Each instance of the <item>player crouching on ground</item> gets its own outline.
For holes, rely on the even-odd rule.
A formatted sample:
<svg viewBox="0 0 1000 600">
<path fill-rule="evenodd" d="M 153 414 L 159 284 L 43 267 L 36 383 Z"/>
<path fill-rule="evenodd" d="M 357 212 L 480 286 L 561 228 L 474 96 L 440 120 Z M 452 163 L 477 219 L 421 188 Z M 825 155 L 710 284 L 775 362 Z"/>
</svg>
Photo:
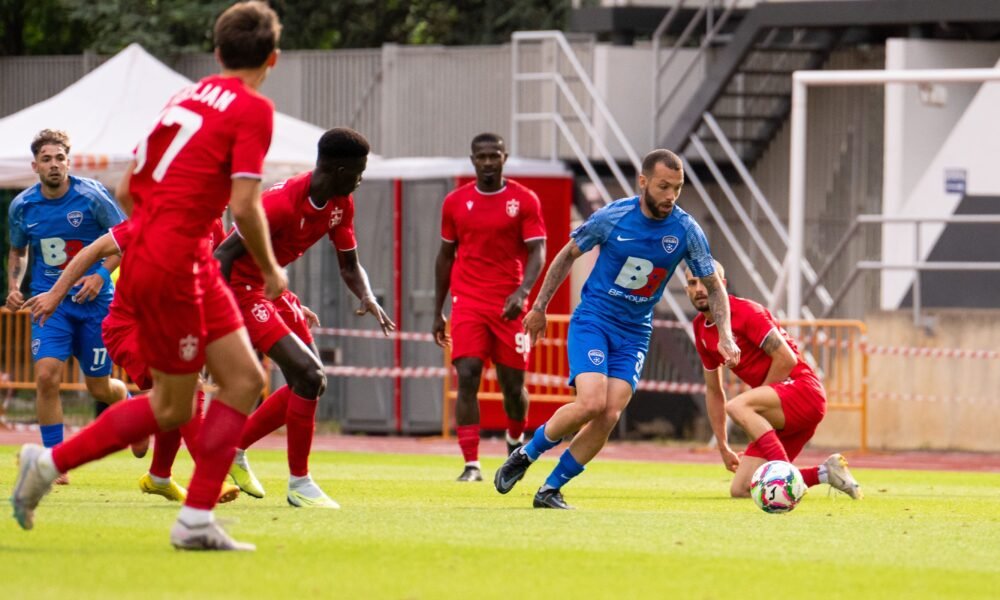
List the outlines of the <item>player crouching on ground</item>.
<svg viewBox="0 0 1000 600">
<path fill-rule="evenodd" d="M 775 320 L 768 310 L 756 302 L 730 295 L 731 328 L 741 355 L 739 364 L 731 368 L 734 374 L 752 388 L 727 402 L 722 380 L 723 357 L 717 352 L 718 335 L 708 303 L 708 293 L 700 279 L 687 270 L 685 289 L 692 304 L 699 312 L 693 322 L 696 346 L 703 364 L 706 388 L 706 408 L 724 465 L 735 474 L 730 489 L 732 497 L 749 497 L 750 482 L 754 472 L 766 462 L 776 460 L 792 462 L 811 438 L 826 412 L 826 395 L 818 376 L 800 356 L 795 342 Z M 863 498 L 860 486 L 851 475 L 842 454 L 833 454 L 821 465 L 799 469 L 805 482 L 809 487 L 825 483 L 855 499 Z M 745 430 L 752 440 L 742 458 L 730 448 L 727 441 L 726 414 Z M 716 261 L 715 269 L 725 283 L 723 266 Z"/>
<path fill-rule="evenodd" d="M 286 499 L 293 507 L 340 508 L 311 478 L 308 467 L 318 402 L 326 387 L 326 379 L 310 327 L 319 324 L 316 315 L 301 305 L 295 294 L 288 290 L 272 301 L 266 297 L 261 270 L 248 253 L 239 231 L 233 231 L 215 252 L 224 276 L 229 282 L 241 311 L 253 346 L 258 351 L 265 354 L 281 369 L 287 384 L 272 393 L 248 419 L 237 447 L 236 458 L 228 474 L 247 495 L 262 499 L 265 491 L 249 466 L 245 451 L 254 443 L 284 425 L 287 429 L 287 455 L 290 474 Z M 324 133 L 318 144 L 318 155 L 315 168 L 274 185 L 263 194 L 262 202 L 277 262 L 283 267 L 298 259 L 321 238 L 327 237 L 336 250 L 342 279 L 361 302 L 356 315 L 373 314 L 385 334 L 395 329 L 395 325 L 376 300 L 366 272 L 359 261 L 354 230 L 354 200 L 352 194 L 360 184 L 369 152 L 369 142 L 359 133 L 349 128 L 334 128 Z"/>
</svg>

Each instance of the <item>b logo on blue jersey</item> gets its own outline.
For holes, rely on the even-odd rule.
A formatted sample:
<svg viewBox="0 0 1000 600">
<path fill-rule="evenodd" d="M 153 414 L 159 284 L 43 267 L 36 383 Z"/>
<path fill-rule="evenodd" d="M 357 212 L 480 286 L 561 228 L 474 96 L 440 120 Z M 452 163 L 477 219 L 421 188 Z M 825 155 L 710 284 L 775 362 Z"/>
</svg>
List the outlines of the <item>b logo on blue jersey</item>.
<svg viewBox="0 0 1000 600">
<path fill-rule="evenodd" d="M 677 237 L 672 235 L 668 235 L 663 237 L 661 241 L 664 249 L 666 253 L 670 254 L 674 252 L 677 248 L 679 244 L 679 241 Z"/>
<path fill-rule="evenodd" d="M 67 214 L 67 219 L 73 227 L 79 227 L 83 221 L 83 213 L 80 211 L 73 211 Z"/>
<path fill-rule="evenodd" d="M 605 361 L 605 355 L 601 350 L 593 349 L 588 352 L 588 357 L 594 365 L 599 365 Z"/>
</svg>

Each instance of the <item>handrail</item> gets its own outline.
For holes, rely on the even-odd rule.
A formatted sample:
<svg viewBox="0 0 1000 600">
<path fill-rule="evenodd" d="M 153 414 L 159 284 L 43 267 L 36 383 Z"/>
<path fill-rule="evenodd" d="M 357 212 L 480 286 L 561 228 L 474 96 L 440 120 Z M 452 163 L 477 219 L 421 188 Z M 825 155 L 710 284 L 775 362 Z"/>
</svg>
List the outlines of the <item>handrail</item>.
<svg viewBox="0 0 1000 600">
<path fill-rule="evenodd" d="M 888 215 L 862 214 L 856 216 L 851 225 L 840 239 L 824 264 L 817 273 L 817 282 L 821 281 L 832 267 L 836 259 L 861 229 L 861 225 L 880 224 L 913 224 L 915 233 L 914 261 L 906 263 L 890 263 L 881 261 L 861 260 L 856 262 L 853 268 L 832 298 L 831 304 L 825 308 L 821 316 L 826 317 L 834 311 L 862 271 L 877 270 L 912 271 L 916 275 L 913 287 L 913 315 L 915 324 L 921 324 L 920 284 L 919 273 L 926 271 L 1000 271 L 1000 262 L 978 261 L 929 261 L 919 260 L 921 243 L 920 228 L 924 223 L 945 224 L 1000 224 L 1000 214 L 991 214 L 931 216 L 925 215 Z M 816 282 L 805 289 L 801 299 L 804 306 L 818 286 Z"/>
<path fill-rule="evenodd" d="M 632 147 L 624 133 L 619 126 L 587 73 L 577 58 L 563 32 L 556 30 L 544 30 L 542 31 L 519 31 L 514 33 L 512 37 L 515 44 L 522 41 L 554 41 L 568 60 L 587 91 L 597 110 L 605 121 L 638 173 L 641 169 L 641 160 Z M 514 70 L 518 68 L 515 63 Z M 599 137 L 595 141 L 600 142 Z"/>
</svg>

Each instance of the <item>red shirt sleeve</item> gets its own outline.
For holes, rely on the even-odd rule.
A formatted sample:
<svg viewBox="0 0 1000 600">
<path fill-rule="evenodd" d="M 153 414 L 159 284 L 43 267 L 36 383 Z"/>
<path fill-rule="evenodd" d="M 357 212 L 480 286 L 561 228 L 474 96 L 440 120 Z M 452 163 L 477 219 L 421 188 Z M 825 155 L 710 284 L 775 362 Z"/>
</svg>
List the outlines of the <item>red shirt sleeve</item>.
<svg viewBox="0 0 1000 600">
<path fill-rule="evenodd" d="M 753 343 L 756 347 L 760 347 L 766 337 L 772 329 L 779 327 L 768 310 L 764 307 L 756 303 L 747 301 L 737 303 L 732 301 L 731 306 L 739 304 L 739 310 L 734 312 L 739 312 L 739 324 L 734 314 L 733 326 L 734 331 L 738 323 L 742 330 L 745 337 Z"/>
<path fill-rule="evenodd" d="M 274 112 L 273 105 L 270 101 L 262 97 L 253 97 L 247 109 L 240 117 L 240 121 L 232 151 L 231 177 L 263 178 L 264 159 L 268 151 L 272 137 Z"/>
<path fill-rule="evenodd" d="M 269 232 L 272 238 L 279 232 L 295 222 L 295 211 L 287 192 L 287 182 L 282 182 L 264 192 L 262 199 L 262 205 L 267 219 Z"/>
<path fill-rule="evenodd" d="M 340 223 L 333 227 L 329 233 L 329 238 L 334 247 L 339 251 L 347 251 L 357 248 L 353 219 L 355 210 L 353 196 L 349 196 L 343 207 L 344 212 Z"/>
<path fill-rule="evenodd" d="M 522 239 L 525 241 L 547 237 L 544 223 L 541 212 L 541 208 L 539 199 L 535 193 L 526 189 L 525 209 L 521 223 Z"/>
<path fill-rule="evenodd" d="M 445 199 L 442 208 L 441 235 L 443 240 L 451 242 L 456 242 L 458 238 L 452 211 L 452 206 L 454 205 L 453 194 L 449 194 Z"/>
<path fill-rule="evenodd" d="M 127 220 L 120 223 L 111 229 L 109 233 L 112 235 L 112 238 L 118 247 L 120 252 L 123 253 L 130 242 L 132 237 L 131 228 L 131 221 Z"/>
<path fill-rule="evenodd" d="M 706 327 L 703 318 L 699 316 L 695 319 L 703 319 L 693 324 L 695 336 L 695 346 L 703 365 L 704 369 L 711 371 L 717 369 L 722 364 L 716 352 L 709 350 L 706 346 L 706 342 L 704 334 Z"/>
</svg>

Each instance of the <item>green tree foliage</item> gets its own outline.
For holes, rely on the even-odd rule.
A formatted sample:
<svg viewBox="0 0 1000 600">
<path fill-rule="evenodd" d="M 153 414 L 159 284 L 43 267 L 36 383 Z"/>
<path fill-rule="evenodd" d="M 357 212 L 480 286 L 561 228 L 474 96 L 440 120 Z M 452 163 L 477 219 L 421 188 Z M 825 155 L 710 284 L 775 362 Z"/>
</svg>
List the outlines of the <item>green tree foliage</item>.
<svg viewBox="0 0 1000 600">
<path fill-rule="evenodd" d="M 281 16 L 284 26 L 281 46 L 286 49 L 332 49 L 380 46 L 384 43 L 464 45 L 469 44 L 493 44 L 506 42 L 513 31 L 529 29 L 561 29 L 569 16 L 570 0 L 290 0 L 269 0 Z M 180 53 L 211 50 L 211 29 L 215 18 L 233 0 L 0 0 L 0 54 L 73 54 L 88 50 L 110 55 L 135 41 L 163 59 Z"/>
</svg>

